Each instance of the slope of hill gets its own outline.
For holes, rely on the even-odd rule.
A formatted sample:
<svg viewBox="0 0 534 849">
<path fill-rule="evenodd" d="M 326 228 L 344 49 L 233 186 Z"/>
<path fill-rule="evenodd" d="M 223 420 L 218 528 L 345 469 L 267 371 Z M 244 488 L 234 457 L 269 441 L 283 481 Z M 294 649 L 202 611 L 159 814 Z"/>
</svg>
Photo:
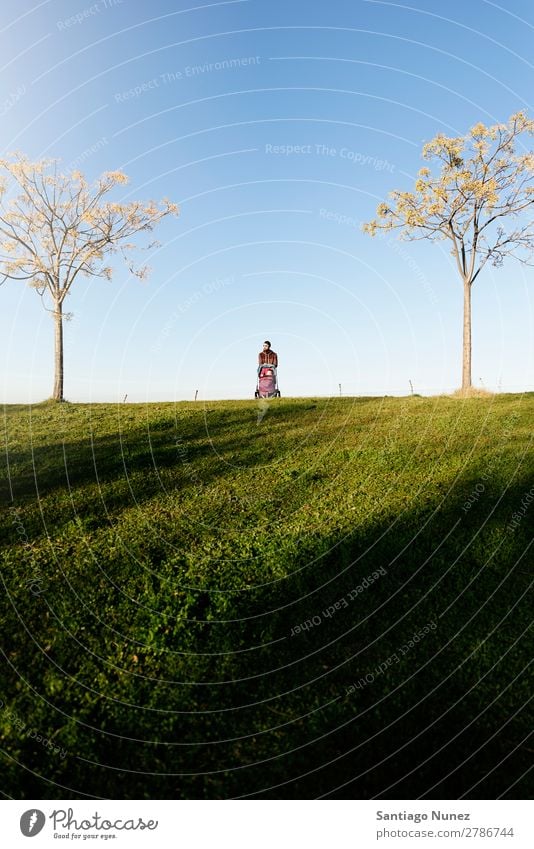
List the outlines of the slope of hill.
<svg viewBox="0 0 534 849">
<path fill-rule="evenodd" d="M 531 798 L 527 668 L 532 656 L 531 620 L 534 394 L 465 399 L 442 397 L 311 399 L 132 405 L 45 405 L 4 407 L 0 568 L 4 585 L 2 623 L 6 635 L 0 697 L 0 727 L 5 793 L 18 798 L 313 798 L 326 795 L 332 798 Z"/>
</svg>

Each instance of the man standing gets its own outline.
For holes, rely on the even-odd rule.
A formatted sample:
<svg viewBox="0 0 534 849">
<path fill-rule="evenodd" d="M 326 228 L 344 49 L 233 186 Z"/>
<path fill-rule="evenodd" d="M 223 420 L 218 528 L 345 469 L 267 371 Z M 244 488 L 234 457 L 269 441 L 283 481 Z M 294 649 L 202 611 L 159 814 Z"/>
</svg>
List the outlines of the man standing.
<svg viewBox="0 0 534 849">
<path fill-rule="evenodd" d="M 265 341 L 263 344 L 263 350 L 259 353 L 258 358 L 258 366 L 267 365 L 273 365 L 278 367 L 278 357 L 276 352 L 271 349 L 271 345 L 270 341 Z"/>
</svg>

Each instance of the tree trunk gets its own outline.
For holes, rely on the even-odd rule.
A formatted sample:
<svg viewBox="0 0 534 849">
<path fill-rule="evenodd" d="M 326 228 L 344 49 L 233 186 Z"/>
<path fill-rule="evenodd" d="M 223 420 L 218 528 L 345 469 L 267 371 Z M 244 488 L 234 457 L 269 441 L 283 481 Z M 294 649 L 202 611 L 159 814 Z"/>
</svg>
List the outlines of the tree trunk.
<svg viewBox="0 0 534 849">
<path fill-rule="evenodd" d="M 55 372 L 54 383 L 53 400 L 60 401 L 64 401 L 63 392 L 64 371 L 63 364 L 63 327 L 62 304 L 58 301 L 55 305 L 54 317 L 55 325 Z"/>
<path fill-rule="evenodd" d="M 469 390 L 472 384 L 471 371 L 471 349 L 472 351 L 471 341 L 471 281 L 464 280 L 464 299 L 463 322 L 463 355 L 462 378 L 462 390 Z"/>
</svg>

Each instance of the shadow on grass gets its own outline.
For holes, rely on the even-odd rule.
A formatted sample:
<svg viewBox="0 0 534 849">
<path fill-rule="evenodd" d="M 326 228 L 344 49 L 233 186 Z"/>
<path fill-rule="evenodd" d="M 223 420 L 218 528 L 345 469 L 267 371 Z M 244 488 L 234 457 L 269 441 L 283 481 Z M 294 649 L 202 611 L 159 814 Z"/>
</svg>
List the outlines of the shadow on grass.
<svg viewBox="0 0 534 849">
<path fill-rule="evenodd" d="M 71 606 L 70 615 L 81 645 L 49 613 L 56 608 L 56 599 L 18 596 L 18 604 L 40 646 L 53 642 L 53 651 L 40 655 L 10 609 L 6 617 L 14 668 L 2 688 L 28 726 L 62 744 L 68 755 L 62 760 L 16 729 L 3 747 L 42 779 L 5 760 L 4 792 L 17 798 L 83 798 L 85 794 L 115 798 L 315 798 L 326 794 L 333 798 L 531 798 L 527 669 L 533 651 L 524 636 L 531 622 L 532 541 L 525 517 L 515 528 L 508 525 L 533 481 L 524 473 L 506 491 L 489 479 L 482 495 L 467 511 L 462 508 L 479 481 L 466 478 L 447 499 L 354 529 L 344 539 L 311 537 L 308 546 L 288 538 L 278 557 L 291 557 L 288 579 L 249 593 L 233 593 L 224 602 L 228 623 L 216 623 L 224 606 L 220 596 L 203 592 L 197 615 L 205 623 L 182 630 L 160 630 L 155 652 L 132 647 L 119 655 L 111 633 L 95 627 L 87 613 Z M 120 599 L 123 606 L 109 613 L 134 635 L 141 629 L 137 611 Z M 160 597 L 166 623 L 178 614 L 169 595 Z M 30 682 L 36 692 L 14 689 L 18 675 Z M 68 671 L 70 679 L 59 673 L 52 660 Z M 37 694 L 42 695 L 64 713 L 51 709 Z M 15 575 L 6 577 L 8 587 L 16 587 Z M 192 656 L 175 653 L 188 647 Z"/>
<path fill-rule="evenodd" d="M 30 501 L 36 497 L 43 498 L 54 492 L 61 494 L 90 485 L 101 486 L 121 479 L 126 485 L 120 499 L 128 496 L 128 487 L 134 503 L 141 504 L 163 490 L 159 473 L 165 470 L 174 471 L 173 489 L 194 488 L 198 483 L 209 484 L 228 471 L 228 464 L 241 468 L 259 466 L 275 456 L 275 451 L 265 447 L 265 427 L 259 426 L 256 402 L 249 409 L 221 411 L 207 409 L 206 416 L 192 415 L 177 421 L 168 415 L 148 423 L 147 427 L 132 427 L 126 422 L 123 430 L 112 434 L 88 433 L 87 439 L 54 439 L 44 444 L 36 444 L 25 451 L 13 450 L 3 453 L 0 484 L 0 502 L 5 505 Z M 318 406 L 311 402 L 286 409 L 281 405 L 270 410 L 269 425 L 279 425 L 289 418 L 293 422 Z M 302 447 L 302 440 L 296 442 L 296 447 Z"/>
<path fill-rule="evenodd" d="M 202 453 L 213 451 L 210 441 L 236 434 L 236 430 L 250 426 L 250 432 L 244 439 L 254 440 L 265 431 L 265 426 L 295 421 L 318 407 L 316 402 L 294 404 L 270 402 L 269 416 L 262 427 L 258 427 L 259 402 L 254 401 L 245 407 L 225 409 L 209 408 L 187 411 L 177 418 L 168 413 L 163 415 L 150 411 L 153 418 L 140 428 L 137 420 L 133 428 L 125 413 L 114 434 L 98 435 L 100 424 L 97 414 L 81 426 L 88 430 L 87 439 L 69 439 L 57 440 L 57 432 L 52 432 L 44 444 L 30 445 L 30 430 L 28 430 L 28 451 L 7 451 L 2 461 L 5 465 L 7 456 L 10 465 L 22 464 L 27 477 L 33 481 L 33 468 L 42 469 L 43 485 L 47 485 L 45 479 L 48 474 L 50 487 L 66 485 L 66 479 L 63 454 L 64 448 L 75 463 L 69 474 L 77 483 L 94 478 L 93 450 L 100 461 L 103 475 L 116 472 L 117 463 L 122 457 L 133 462 L 135 468 L 149 468 L 157 460 L 170 463 L 169 452 L 172 451 L 172 462 L 178 459 L 174 450 L 177 440 L 193 452 L 198 452 L 200 443 L 207 441 Z M 365 400 L 358 400 L 358 404 L 363 404 Z M 31 486 L 28 492 L 35 493 Z"/>
</svg>

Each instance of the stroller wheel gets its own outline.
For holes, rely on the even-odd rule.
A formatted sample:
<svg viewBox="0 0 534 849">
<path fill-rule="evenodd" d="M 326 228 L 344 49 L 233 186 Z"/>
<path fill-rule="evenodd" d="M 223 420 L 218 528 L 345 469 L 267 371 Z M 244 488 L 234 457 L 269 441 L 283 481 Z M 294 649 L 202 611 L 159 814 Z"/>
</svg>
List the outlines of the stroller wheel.
<svg viewBox="0 0 534 849">
<path fill-rule="evenodd" d="M 255 398 L 259 398 L 260 397 L 259 395 L 259 391 L 257 390 L 256 389 L 254 396 Z"/>
<path fill-rule="evenodd" d="M 275 394 L 275 398 L 276 397 L 280 398 L 281 396 L 280 392 L 278 389 Z"/>
</svg>

